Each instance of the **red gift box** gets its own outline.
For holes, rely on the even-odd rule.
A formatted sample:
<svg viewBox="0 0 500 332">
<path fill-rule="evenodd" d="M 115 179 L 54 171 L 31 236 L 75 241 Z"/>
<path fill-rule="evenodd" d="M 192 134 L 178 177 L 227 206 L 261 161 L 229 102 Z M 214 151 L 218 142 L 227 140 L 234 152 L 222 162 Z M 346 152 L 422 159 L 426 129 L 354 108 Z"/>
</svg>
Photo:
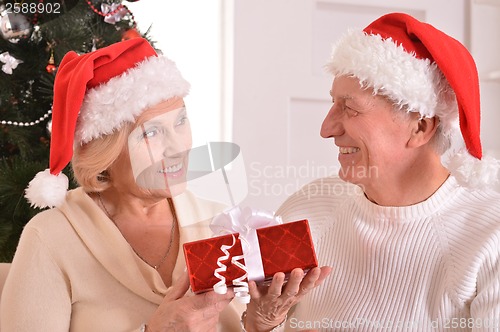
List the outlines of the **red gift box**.
<svg viewBox="0 0 500 332">
<path fill-rule="evenodd" d="M 265 279 L 258 282 L 264 282 L 272 279 L 273 275 L 278 272 L 290 273 L 295 268 L 301 268 L 306 271 L 318 265 L 307 219 L 256 229 L 262 261 Z M 215 270 L 219 268 L 217 261 L 220 257 L 225 255 L 221 249 L 222 245 L 232 246 L 234 237 L 235 244 L 228 251 L 231 257 L 242 255 L 243 251 L 239 233 L 235 233 L 202 240 L 185 243 L 183 247 L 192 291 L 196 293 L 212 290 L 214 285 L 220 280 L 213 274 Z M 233 286 L 232 281 L 246 273 L 232 262 L 230 258 L 222 262 L 228 269 L 224 272 L 219 272 L 226 280 L 226 286 Z M 244 259 L 240 259 L 240 263 L 245 264 Z"/>
</svg>

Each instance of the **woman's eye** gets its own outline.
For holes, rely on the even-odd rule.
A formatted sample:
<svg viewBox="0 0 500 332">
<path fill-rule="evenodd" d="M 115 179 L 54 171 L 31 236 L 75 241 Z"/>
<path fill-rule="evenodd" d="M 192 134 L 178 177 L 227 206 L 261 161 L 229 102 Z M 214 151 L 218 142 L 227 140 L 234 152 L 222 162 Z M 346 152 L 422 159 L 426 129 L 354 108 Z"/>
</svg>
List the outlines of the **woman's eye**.
<svg viewBox="0 0 500 332">
<path fill-rule="evenodd" d="M 142 134 L 142 138 L 146 138 L 149 139 L 155 137 L 158 133 L 159 132 L 157 128 L 149 128 L 151 129 L 144 130 Z"/>
</svg>

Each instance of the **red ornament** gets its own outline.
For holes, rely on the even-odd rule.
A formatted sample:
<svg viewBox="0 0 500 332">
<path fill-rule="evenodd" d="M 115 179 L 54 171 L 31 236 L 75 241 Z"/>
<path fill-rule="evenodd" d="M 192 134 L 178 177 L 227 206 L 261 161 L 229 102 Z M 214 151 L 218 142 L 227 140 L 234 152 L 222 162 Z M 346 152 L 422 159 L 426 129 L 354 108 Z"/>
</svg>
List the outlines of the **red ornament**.
<svg viewBox="0 0 500 332">
<path fill-rule="evenodd" d="M 46 66 L 46 68 L 47 72 L 53 74 L 56 70 L 57 69 L 55 65 L 50 64 Z"/>
<path fill-rule="evenodd" d="M 140 33 L 134 28 L 133 28 L 124 32 L 122 36 L 122 41 L 131 39 L 135 38 L 139 38 L 142 37 Z"/>
<path fill-rule="evenodd" d="M 55 62 L 53 52 L 53 50 L 49 59 L 48 64 L 46 67 L 46 71 L 51 74 L 54 74 L 57 69 L 56 65 L 55 67 Z"/>
</svg>

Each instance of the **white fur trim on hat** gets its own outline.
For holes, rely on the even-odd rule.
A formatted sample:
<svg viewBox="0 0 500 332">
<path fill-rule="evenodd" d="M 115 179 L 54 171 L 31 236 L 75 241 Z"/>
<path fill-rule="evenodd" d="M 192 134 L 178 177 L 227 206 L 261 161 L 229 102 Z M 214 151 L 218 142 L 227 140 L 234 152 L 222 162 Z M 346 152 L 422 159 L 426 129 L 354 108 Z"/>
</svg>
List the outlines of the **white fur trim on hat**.
<svg viewBox="0 0 500 332">
<path fill-rule="evenodd" d="M 107 82 L 88 91 L 84 99 L 78 118 L 75 136 L 75 143 L 85 143 L 100 136 L 110 134 L 116 129 L 120 128 L 125 122 L 134 122 L 136 117 L 141 114 L 144 110 L 172 97 L 185 97 L 189 91 L 189 84 L 181 75 L 174 62 L 163 56 L 152 56 L 127 71 L 120 76 L 114 77 Z"/>
<path fill-rule="evenodd" d="M 458 122 L 458 113 L 454 93 L 448 83 L 435 63 L 431 63 L 429 59 L 419 59 L 406 51 L 401 45 L 397 45 L 391 38 L 385 39 L 378 35 L 367 34 L 362 31 L 352 30 L 346 34 L 334 45 L 330 61 L 326 65 L 329 72 L 336 76 L 347 75 L 352 75 L 359 79 L 362 85 L 373 88 L 374 92 L 388 97 L 401 107 L 405 107 L 408 111 L 417 112 L 423 117 L 431 117 L 436 116 L 440 118 L 445 133 L 449 131 L 454 123 Z"/>
<path fill-rule="evenodd" d="M 479 160 L 471 155 L 464 149 L 454 153 L 446 161 L 447 167 L 460 185 L 473 189 L 485 189 L 494 187 L 499 180 L 498 178 L 500 166 L 500 160 L 488 155 L 483 155 L 483 159 Z"/>
<path fill-rule="evenodd" d="M 60 206 L 64 202 L 67 192 L 69 184 L 69 180 L 65 174 L 61 173 L 58 175 L 51 175 L 49 168 L 36 174 L 36 176 L 30 181 L 28 186 L 25 191 L 25 196 L 29 201 L 31 206 L 40 208 Z"/>
</svg>

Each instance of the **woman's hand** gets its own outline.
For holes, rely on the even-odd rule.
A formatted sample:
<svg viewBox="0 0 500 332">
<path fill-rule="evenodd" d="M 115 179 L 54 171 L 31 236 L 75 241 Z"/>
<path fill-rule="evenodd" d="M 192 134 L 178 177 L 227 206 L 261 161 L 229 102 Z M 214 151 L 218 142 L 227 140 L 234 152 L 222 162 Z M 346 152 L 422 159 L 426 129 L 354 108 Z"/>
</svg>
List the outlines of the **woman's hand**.
<svg viewBox="0 0 500 332">
<path fill-rule="evenodd" d="M 234 296 L 234 292 L 230 289 L 223 296 L 212 291 L 192 296 L 184 296 L 189 288 L 189 280 L 187 272 L 169 288 L 163 301 L 151 318 L 146 327 L 147 332 L 163 331 L 161 332 L 179 331 L 202 332 L 216 331 L 219 319 L 219 315 L 230 302 Z"/>
<path fill-rule="evenodd" d="M 331 271 L 331 267 L 317 267 L 312 269 L 305 275 L 303 269 L 297 268 L 292 271 L 288 280 L 284 286 L 285 274 L 280 272 L 274 275 L 270 286 L 257 286 L 254 281 L 249 282 L 249 291 L 251 300 L 247 307 L 247 312 L 245 322 L 245 329 L 249 332 L 254 332 L 269 331 L 283 322 L 290 308 L 299 302 L 303 296 L 316 287 L 328 276 Z"/>
</svg>

